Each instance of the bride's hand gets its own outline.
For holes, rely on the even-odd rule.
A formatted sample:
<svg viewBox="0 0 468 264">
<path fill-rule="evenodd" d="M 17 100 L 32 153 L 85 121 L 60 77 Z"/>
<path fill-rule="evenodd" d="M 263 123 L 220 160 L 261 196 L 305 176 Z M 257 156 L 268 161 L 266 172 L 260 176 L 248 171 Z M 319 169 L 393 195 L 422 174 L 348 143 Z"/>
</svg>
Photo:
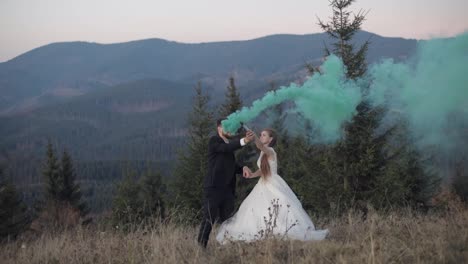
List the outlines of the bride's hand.
<svg viewBox="0 0 468 264">
<path fill-rule="evenodd" d="M 246 166 L 244 166 L 243 169 L 243 177 L 246 178 L 250 178 L 251 174 L 251 173 L 250 169 Z"/>
</svg>

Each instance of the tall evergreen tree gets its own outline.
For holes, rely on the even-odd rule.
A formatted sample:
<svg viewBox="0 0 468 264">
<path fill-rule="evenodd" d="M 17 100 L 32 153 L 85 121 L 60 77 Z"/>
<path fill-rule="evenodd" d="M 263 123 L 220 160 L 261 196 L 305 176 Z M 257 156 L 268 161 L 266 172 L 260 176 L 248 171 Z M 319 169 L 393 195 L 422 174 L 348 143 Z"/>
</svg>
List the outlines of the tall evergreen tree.
<svg viewBox="0 0 468 264">
<path fill-rule="evenodd" d="M 235 84 L 235 79 L 231 76 L 229 79 L 229 84 L 226 89 L 225 98 L 224 102 L 220 108 L 220 117 L 224 118 L 237 111 L 241 109 L 243 105 L 242 101 L 240 97 L 240 93 L 237 88 Z M 235 154 L 237 163 L 245 165 L 251 167 L 256 166 L 255 163 L 257 155 L 257 151 L 253 144 L 248 144 L 248 145 L 239 150 Z M 236 180 L 236 194 L 237 192 L 236 206 L 238 206 L 250 192 L 254 185 L 253 181 L 245 179 L 242 177 L 238 177 L 238 180 Z M 244 136 L 246 131 L 242 127 L 238 134 L 234 136 L 233 140 L 240 140 L 240 138 Z"/>
<path fill-rule="evenodd" d="M 366 56 L 370 42 L 369 40 L 365 41 L 356 51 L 352 41 L 353 37 L 361 28 L 367 13 L 361 10 L 351 18 L 351 12 L 346 10 L 356 1 L 354 0 L 333 0 L 329 3 L 332 8 L 333 15 L 330 22 L 325 23 L 319 19 L 318 25 L 333 39 L 336 40 L 331 51 L 328 47 L 325 47 L 325 52 L 328 57 L 331 52 L 340 57 L 347 68 L 346 74 L 348 78 L 355 79 L 364 75 L 367 69 Z"/>
<path fill-rule="evenodd" d="M 47 226 L 58 227 L 67 227 L 77 225 L 80 221 L 80 216 L 85 216 L 88 211 L 86 205 L 81 199 L 82 197 L 79 185 L 75 181 L 76 178 L 71 157 L 66 150 L 60 163 L 59 162 L 50 140 L 47 145 L 46 159 L 43 165 L 43 175 L 45 182 L 45 194 L 43 199 L 35 208 L 38 212 L 38 222 L 43 227 L 47 228 Z"/>
<path fill-rule="evenodd" d="M 206 173 L 208 162 L 207 157 L 209 137 L 215 130 L 215 124 L 212 111 L 209 108 L 209 103 L 210 97 L 204 93 L 200 83 L 199 82 L 195 88 L 194 102 L 192 111 L 189 115 L 188 133 L 185 148 L 179 154 L 179 158 L 175 170 L 175 175 L 176 179 L 174 185 L 178 203 L 188 210 L 190 214 L 197 212 L 202 209 L 202 202 L 203 180 Z"/>
<path fill-rule="evenodd" d="M 45 181 L 45 197 L 46 201 L 59 201 L 61 197 L 60 196 L 62 183 L 60 178 L 60 168 L 57 156 L 50 140 L 47 145 L 46 156 L 46 160 L 43 165 L 43 169 L 42 173 Z"/>
<path fill-rule="evenodd" d="M 61 201 L 69 202 L 73 207 L 79 210 L 81 215 L 84 216 L 88 211 L 86 203 L 82 201 L 82 196 L 81 192 L 80 187 L 76 182 L 76 178 L 75 171 L 73 166 L 73 162 L 67 150 L 64 150 L 61 161 L 60 172 L 60 176 L 61 184 L 60 188 L 59 197 Z"/>
<path fill-rule="evenodd" d="M 124 179 L 117 184 L 117 191 L 113 198 L 112 209 L 112 218 L 114 226 L 118 226 L 119 229 L 128 230 L 138 225 L 145 224 L 156 224 L 155 220 L 163 220 L 165 216 L 165 205 L 164 200 L 165 188 L 160 173 L 155 173 L 149 169 L 140 176 L 132 169 L 128 169 L 125 173 Z"/>
<path fill-rule="evenodd" d="M 227 86 L 227 90 L 225 96 L 225 101 L 222 105 L 220 111 L 220 117 L 226 117 L 240 109 L 242 106 L 242 101 L 240 97 L 240 94 L 235 84 L 235 78 L 231 76 L 229 79 L 229 85 Z"/>
<path fill-rule="evenodd" d="M 315 181 L 312 188 L 317 187 L 318 192 L 311 192 L 323 197 L 324 193 L 327 197 L 328 204 L 321 205 L 314 202 L 316 207 L 321 207 L 326 210 L 333 208 L 338 212 L 351 206 L 362 206 L 364 202 L 370 202 L 375 206 L 382 208 L 392 205 L 401 204 L 403 200 L 408 203 L 417 199 L 424 190 L 421 180 L 420 173 L 413 175 L 411 171 L 422 171 L 420 164 L 407 156 L 399 155 L 398 147 L 390 139 L 394 136 L 395 126 L 382 130 L 380 124 L 386 109 L 371 107 L 370 102 L 364 101 L 357 106 L 357 113 L 349 123 L 345 124 L 345 138 L 330 148 L 321 150 L 321 159 L 316 161 L 315 165 L 322 170 L 323 181 L 319 182 Z M 356 79 L 364 75 L 367 69 L 366 55 L 370 42 L 366 41 L 356 50 L 351 42 L 354 36 L 360 29 L 365 18 L 366 13 L 361 10 L 351 18 L 351 13 L 348 9 L 355 0 L 332 0 L 331 4 L 333 15 L 330 22 L 324 23 L 319 18 L 319 24 L 326 33 L 335 41 L 331 50 L 326 47 L 326 55 L 333 53 L 341 58 L 347 69 L 346 76 L 350 79 Z M 419 184 L 420 188 L 412 188 L 413 194 L 408 196 L 409 188 L 396 188 L 408 183 Z M 395 170 L 398 164 L 410 162 L 406 170 Z M 386 179 L 393 179 L 393 188 L 384 188 Z M 398 149 L 390 155 L 388 149 Z M 337 184 L 340 180 L 342 187 L 337 189 Z M 399 196 L 402 200 L 390 198 Z M 316 178 L 320 178 L 320 174 L 315 174 Z M 363 92 L 368 92 L 365 86 Z M 320 191 L 320 186 L 326 191 Z M 307 170 L 314 172 L 314 168 Z M 316 199 L 320 197 L 312 197 Z"/>
<path fill-rule="evenodd" d="M 143 217 L 143 210 L 141 201 L 140 196 L 140 187 L 138 183 L 138 179 L 136 171 L 127 171 L 122 181 L 117 184 L 117 191 L 113 199 L 112 208 L 112 216 L 113 224 L 120 229 L 125 230 L 134 224 L 141 224 Z"/>
<path fill-rule="evenodd" d="M 164 220 L 165 214 L 165 207 L 164 196 L 166 187 L 162 180 L 161 174 L 148 170 L 142 178 L 141 187 L 141 194 L 144 205 L 144 214 L 148 216 L 153 216 Z"/>
<path fill-rule="evenodd" d="M 3 172 L 0 166 L 0 240 L 7 239 L 13 239 L 19 234 L 26 228 L 30 221 L 30 215 L 25 204 L 24 204 L 17 191 L 13 184 L 3 179 L 2 174 Z"/>
<path fill-rule="evenodd" d="M 361 187 L 356 186 L 357 189 L 351 188 L 351 184 L 355 183 L 362 186 L 364 183 L 359 178 L 362 174 L 363 170 L 366 170 L 364 178 L 371 172 L 369 167 L 363 167 L 360 161 L 366 158 L 367 151 L 372 150 L 377 156 L 381 156 L 381 148 L 375 148 L 372 144 L 372 136 L 378 122 L 377 117 L 371 110 L 366 102 L 362 102 L 357 108 L 357 113 L 349 124 L 346 125 L 345 141 L 338 143 L 337 148 L 335 152 L 342 168 L 343 173 L 343 191 L 348 194 L 354 193 Z M 318 25 L 334 40 L 332 52 L 341 58 L 347 70 L 346 74 L 348 78 L 353 79 L 360 77 L 365 73 L 367 67 L 365 59 L 369 44 L 367 40 L 356 52 L 351 41 L 353 37 L 360 29 L 365 18 L 365 14 L 361 11 L 351 20 L 350 16 L 351 12 L 347 10 L 355 0 L 332 0 L 331 4 L 333 15 L 330 22 L 324 23 L 319 19 Z M 326 47 L 326 55 L 330 55 L 330 49 Z M 371 144 L 363 144 L 368 141 Z"/>
</svg>

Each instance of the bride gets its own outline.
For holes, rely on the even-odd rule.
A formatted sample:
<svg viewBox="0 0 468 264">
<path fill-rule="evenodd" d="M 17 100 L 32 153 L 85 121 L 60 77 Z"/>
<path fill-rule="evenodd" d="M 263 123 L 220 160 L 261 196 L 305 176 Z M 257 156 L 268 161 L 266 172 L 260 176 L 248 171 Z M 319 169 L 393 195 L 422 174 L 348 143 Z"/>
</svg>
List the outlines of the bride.
<svg viewBox="0 0 468 264">
<path fill-rule="evenodd" d="M 250 241 L 272 237 L 284 238 L 302 240 L 322 240 L 328 235 L 328 229 L 322 230 L 316 230 L 313 223 L 294 193 L 287 184 L 277 173 L 277 157 L 276 153 L 272 147 L 276 144 L 277 138 L 274 131 L 270 129 L 266 129 L 261 132 L 260 139 L 255 134 L 255 143 L 257 147 L 261 152 L 257 164 L 260 169 L 253 173 L 248 167 L 243 167 L 243 176 L 247 178 L 261 177 L 251 192 L 241 204 L 238 211 L 233 216 L 222 223 L 216 237 L 217 241 L 223 244 L 229 241 L 233 241 L 240 240 L 249 242 Z"/>
</svg>

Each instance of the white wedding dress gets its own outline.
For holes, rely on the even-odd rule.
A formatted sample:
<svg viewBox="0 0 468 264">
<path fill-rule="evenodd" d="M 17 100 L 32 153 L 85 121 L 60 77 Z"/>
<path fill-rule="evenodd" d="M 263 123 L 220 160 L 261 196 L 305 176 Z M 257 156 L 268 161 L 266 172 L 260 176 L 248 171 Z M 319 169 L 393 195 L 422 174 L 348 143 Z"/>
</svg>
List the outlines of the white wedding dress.
<svg viewBox="0 0 468 264">
<path fill-rule="evenodd" d="M 274 160 L 268 159 L 271 172 L 271 176 L 265 178 L 261 177 L 251 192 L 242 203 L 235 215 L 223 222 L 220 227 L 216 238 L 219 243 L 224 244 L 230 241 L 235 241 L 240 240 L 248 242 L 250 241 L 272 237 L 302 240 L 322 240 L 328 235 L 328 229 L 322 230 L 316 230 L 313 223 L 294 193 L 287 184 L 277 173 L 277 163 L 276 154 L 272 148 L 274 154 Z M 260 167 L 260 163 L 263 153 L 262 151 L 256 165 Z"/>
</svg>

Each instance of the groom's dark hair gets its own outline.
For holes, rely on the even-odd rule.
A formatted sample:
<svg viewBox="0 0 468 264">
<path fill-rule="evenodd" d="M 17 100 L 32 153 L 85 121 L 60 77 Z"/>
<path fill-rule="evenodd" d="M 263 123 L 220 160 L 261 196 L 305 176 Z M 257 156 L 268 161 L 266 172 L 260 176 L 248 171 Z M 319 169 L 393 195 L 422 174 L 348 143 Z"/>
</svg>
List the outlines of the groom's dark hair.
<svg viewBox="0 0 468 264">
<path fill-rule="evenodd" d="M 223 120 L 226 120 L 226 118 L 219 118 L 219 120 L 218 118 L 216 122 L 217 126 L 217 127 L 221 126 Z"/>
</svg>

